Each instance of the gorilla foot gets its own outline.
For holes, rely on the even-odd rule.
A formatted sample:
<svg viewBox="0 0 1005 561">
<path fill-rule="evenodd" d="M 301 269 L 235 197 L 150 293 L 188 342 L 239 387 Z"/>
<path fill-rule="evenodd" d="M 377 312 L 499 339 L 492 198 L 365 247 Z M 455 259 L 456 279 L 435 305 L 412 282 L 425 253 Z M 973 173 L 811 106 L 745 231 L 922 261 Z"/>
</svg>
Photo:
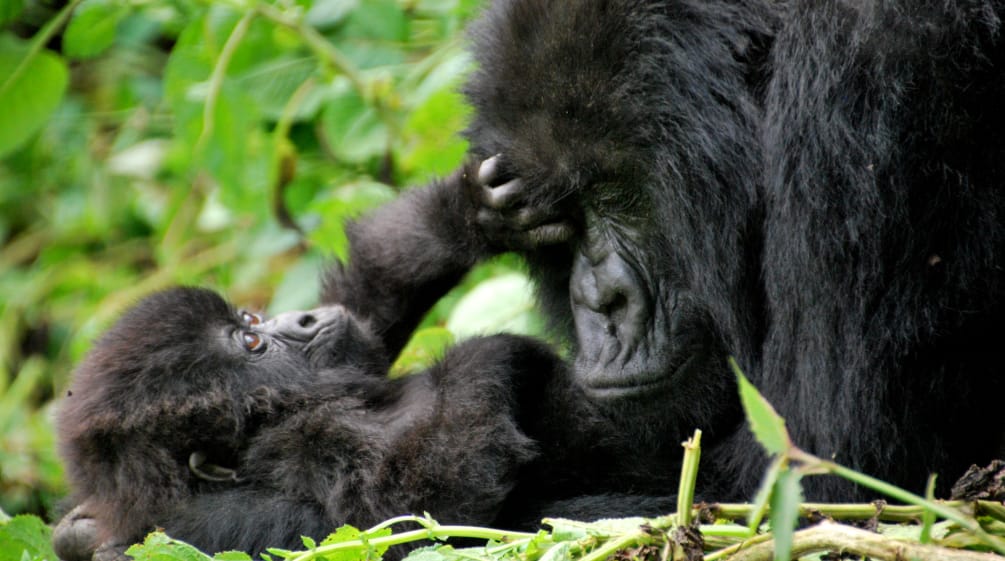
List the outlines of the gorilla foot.
<svg viewBox="0 0 1005 561">
<path fill-rule="evenodd" d="M 99 545 L 98 528 L 96 520 L 86 510 L 85 505 L 79 505 L 64 516 L 53 530 L 53 549 L 61 561 L 90 561 L 94 555 Z"/>
</svg>

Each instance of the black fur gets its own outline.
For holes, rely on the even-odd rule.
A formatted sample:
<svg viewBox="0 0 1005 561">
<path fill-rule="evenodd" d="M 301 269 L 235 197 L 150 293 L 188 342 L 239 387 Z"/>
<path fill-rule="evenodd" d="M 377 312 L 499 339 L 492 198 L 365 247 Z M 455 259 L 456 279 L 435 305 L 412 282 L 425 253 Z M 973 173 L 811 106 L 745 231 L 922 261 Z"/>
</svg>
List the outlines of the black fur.
<svg viewBox="0 0 1005 561">
<path fill-rule="evenodd" d="M 1005 331 L 1005 163 L 1005 45 L 1000 30 L 1005 4 L 999 0 L 852 2 L 684 0 L 514 0 L 494 3 L 471 33 L 479 69 L 466 90 L 476 112 L 468 133 L 476 156 L 502 155 L 508 175 L 489 187 L 518 177 L 524 191 L 518 205 L 491 208 L 485 231 L 537 226 L 520 221 L 518 210 L 548 209 L 580 227 L 568 242 L 525 250 L 549 316 L 577 343 L 576 378 L 598 409 L 625 408 L 609 434 L 618 441 L 643 443 L 668 458 L 660 470 L 630 471 L 608 491 L 674 492 L 671 485 L 644 483 L 645 472 L 674 471 L 677 443 L 694 427 L 706 429 L 706 454 L 699 485 L 710 500 L 749 499 L 762 472 L 761 452 L 738 419 L 732 377 L 721 361 L 731 354 L 787 419 L 798 445 L 920 492 L 928 472 L 939 472 L 947 485 L 969 465 L 994 458 L 1003 433 L 995 412 L 1005 370 L 995 351 Z M 812 478 L 806 484 L 813 499 L 850 500 L 864 493 L 839 480 Z"/>
<path fill-rule="evenodd" d="M 471 166 L 455 193 L 446 188 L 415 192 L 355 227 L 353 263 L 368 262 L 369 277 L 384 279 L 378 296 L 352 291 L 357 302 L 395 304 L 390 294 L 408 294 L 408 323 L 386 323 L 401 333 L 478 258 L 511 248 L 525 254 L 548 319 L 574 345 L 576 385 L 553 402 L 601 432 L 589 446 L 592 469 L 576 482 L 562 473 L 522 479 L 511 503 L 513 518 L 530 517 L 527 497 L 555 499 L 548 509 L 583 511 L 610 499 L 609 515 L 657 503 L 674 493 L 681 442 L 696 427 L 706 432 L 700 484 L 703 497 L 719 500 L 750 499 L 763 470 L 763 454 L 744 426 L 726 356 L 732 356 L 786 418 L 797 443 L 813 452 L 919 491 L 928 472 L 939 472 L 946 485 L 969 465 L 994 458 L 1003 435 L 993 402 L 1002 392 L 1004 368 L 994 354 L 1005 328 L 1002 296 L 1005 254 L 1005 51 L 1000 26 L 1005 4 L 1000 0 L 868 2 L 776 2 L 716 0 L 512 0 L 494 2 L 470 32 L 478 68 L 465 90 L 476 111 L 467 133 L 477 159 L 501 154 L 491 168 Z M 820 500 L 850 500 L 869 495 L 837 479 L 810 478 L 807 496 Z M 574 458 L 580 441 L 557 436 L 563 454 Z M 540 233 L 551 222 L 574 228 Z M 389 307 L 383 317 L 404 317 Z"/>
<path fill-rule="evenodd" d="M 209 552 L 236 549 L 256 553 L 267 547 L 302 547 L 301 534 L 320 539 L 344 523 L 366 527 L 396 515 L 427 511 L 444 523 L 492 523 L 513 485 L 519 468 L 538 454 L 534 443 L 517 424 L 522 414 L 517 394 L 538 395 L 540 386 L 562 370 L 561 362 L 544 345 L 511 335 L 477 338 L 456 345 L 428 371 L 398 380 L 386 379 L 387 363 L 381 341 L 372 336 L 368 324 L 335 305 L 249 324 L 214 292 L 182 287 L 151 296 L 132 309 L 100 340 L 79 369 L 59 415 L 60 446 L 78 509 L 92 520 L 98 534 L 89 544 L 69 541 L 75 517 L 56 532 L 56 545 L 64 559 L 87 557 L 96 545 L 104 544 L 104 554 L 143 538 L 145 533 L 158 527 Z M 266 347 L 251 351 L 242 346 L 247 333 L 265 339 Z M 234 478 L 210 482 L 198 474 L 223 469 Z M 192 470 L 188 465 L 193 451 L 206 455 L 204 465 Z"/>
<path fill-rule="evenodd" d="M 449 181 L 416 190 L 350 227 L 350 264 L 329 274 L 324 297 L 368 319 L 390 354 L 396 354 L 425 311 L 479 259 L 510 248 L 525 254 L 549 320 L 574 345 L 574 385 L 560 377 L 517 376 L 546 386 L 542 400 L 520 405 L 515 425 L 547 454 L 504 461 L 444 447 L 492 483 L 500 466 L 517 470 L 491 501 L 508 496 L 490 523 L 509 526 L 533 522 L 540 513 L 585 516 L 655 513 L 672 507 L 682 440 L 696 427 L 706 432 L 699 488 L 708 500 L 749 499 L 762 473 L 762 454 L 744 426 L 725 358 L 731 354 L 786 418 L 797 443 L 812 451 L 918 491 L 931 470 L 948 483 L 970 463 L 984 463 L 996 454 L 1003 434 L 994 413 L 1004 370 L 994 353 L 1005 329 L 1002 296 L 1005 265 L 1005 104 L 1005 48 L 1001 34 L 1002 0 L 801 1 L 717 0 L 511 0 L 494 2 L 470 32 L 479 68 L 465 90 L 476 110 L 468 134 L 476 159 L 501 154 L 494 171 L 472 165 Z M 282 542 L 301 525 L 328 524 L 324 503 L 301 500 L 332 481 L 289 479 L 283 470 L 319 448 L 287 435 L 258 450 L 294 459 L 257 478 L 267 498 L 218 529 L 242 537 L 259 526 Z M 821 500 L 852 500 L 864 494 L 839 481 L 810 478 L 807 496 Z M 232 512 L 245 501 L 230 487 L 216 497 L 200 492 L 189 503 Z M 465 364 L 498 365 L 503 374 L 518 375 L 506 353 L 462 351 Z M 377 503 L 362 495 L 366 506 L 348 503 L 365 520 Z M 432 430 L 454 445 L 450 423 Z M 316 422 L 309 412 L 289 416 L 289 423 Z M 436 486 L 427 478 L 416 488 L 425 493 Z M 125 365 L 109 351 L 106 364 Z M 422 469 L 405 462 L 401 474 Z"/>
</svg>

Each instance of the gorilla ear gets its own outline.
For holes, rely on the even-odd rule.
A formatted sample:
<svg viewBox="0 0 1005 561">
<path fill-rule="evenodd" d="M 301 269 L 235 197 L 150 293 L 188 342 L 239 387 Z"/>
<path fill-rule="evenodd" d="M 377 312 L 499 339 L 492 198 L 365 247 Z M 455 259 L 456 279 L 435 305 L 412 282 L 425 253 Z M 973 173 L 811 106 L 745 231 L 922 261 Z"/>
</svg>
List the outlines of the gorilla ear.
<svg viewBox="0 0 1005 561">
<path fill-rule="evenodd" d="M 238 483 L 242 481 L 238 476 L 236 470 L 207 462 L 206 454 L 200 451 L 197 451 L 190 454 L 188 465 L 190 470 L 197 478 L 213 482 L 229 482 Z"/>
</svg>

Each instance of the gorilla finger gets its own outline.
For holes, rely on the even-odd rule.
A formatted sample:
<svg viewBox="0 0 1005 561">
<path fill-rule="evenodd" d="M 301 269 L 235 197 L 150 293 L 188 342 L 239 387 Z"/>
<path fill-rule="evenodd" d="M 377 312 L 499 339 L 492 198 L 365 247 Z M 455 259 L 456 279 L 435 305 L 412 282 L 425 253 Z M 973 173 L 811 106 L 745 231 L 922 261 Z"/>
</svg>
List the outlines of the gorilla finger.
<svg viewBox="0 0 1005 561">
<path fill-rule="evenodd" d="M 575 234 L 575 228 L 570 222 L 560 222 L 547 224 L 534 228 L 525 232 L 521 237 L 523 242 L 526 246 L 531 248 L 567 242 L 573 238 Z"/>
<path fill-rule="evenodd" d="M 478 168 L 477 180 L 481 185 L 488 186 L 492 186 L 494 182 L 500 180 L 501 162 L 501 155 L 495 155 L 483 161 Z"/>
<path fill-rule="evenodd" d="M 533 207 L 522 207 L 508 214 L 504 214 L 513 230 L 529 231 L 537 227 L 549 224 L 565 223 L 566 215 L 550 209 L 545 209 Z"/>
<path fill-rule="evenodd" d="M 508 230 L 512 227 L 509 221 L 507 220 L 499 213 L 490 209 L 480 209 L 476 216 L 476 220 L 479 226 L 484 230 L 488 232 L 494 232 Z"/>
<path fill-rule="evenodd" d="M 523 181 L 519 179 L 514 179 L 500 185 L 492 187 L 487 187 L 483 189 L 483 202 L 489 207 L 500 210 L 512 207 L 522 199 L 521 195 L 524 193 L 525 185 Z"/>
</svg>

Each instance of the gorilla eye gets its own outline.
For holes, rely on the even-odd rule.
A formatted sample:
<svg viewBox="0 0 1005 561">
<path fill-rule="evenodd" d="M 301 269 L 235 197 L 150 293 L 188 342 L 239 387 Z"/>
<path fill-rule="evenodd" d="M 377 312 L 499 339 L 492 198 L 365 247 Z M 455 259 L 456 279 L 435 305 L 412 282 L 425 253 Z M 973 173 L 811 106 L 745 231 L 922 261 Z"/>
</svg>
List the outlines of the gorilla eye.
<svg viewBox="0 0 1005 561">
<path fill-rule="evenodd" d="M 264 350 L 265 346 L 265 340 L 259 335 L 253 332 L 244 332 L 242 335 L 242 341 L 246 349 L 250 351 L 257 352 Z"/>
<path fill-rule="evenodd" d="M 259 315 L 248 312 L 242 310 L 240 313 L 240 317 L 241 321 L 247 325 L 256 325 L 261 323 L 261 318 Z"/>
</svg>

